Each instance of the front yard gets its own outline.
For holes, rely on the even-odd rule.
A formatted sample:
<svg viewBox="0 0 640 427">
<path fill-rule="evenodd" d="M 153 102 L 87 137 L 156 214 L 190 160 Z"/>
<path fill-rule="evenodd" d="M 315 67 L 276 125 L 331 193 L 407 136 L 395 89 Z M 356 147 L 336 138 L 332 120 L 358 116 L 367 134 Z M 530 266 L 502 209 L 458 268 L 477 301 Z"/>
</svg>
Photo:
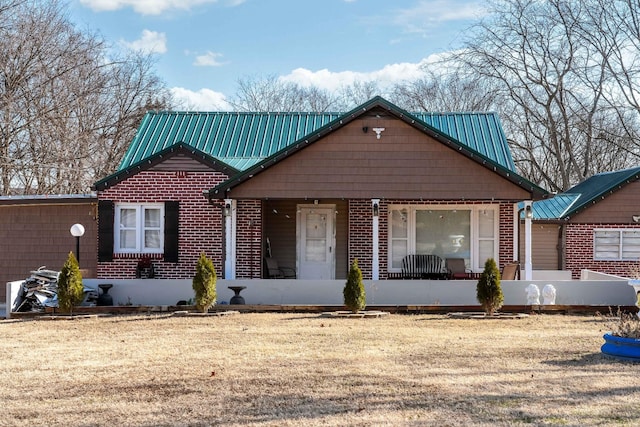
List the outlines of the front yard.
<svg viewBox="0 0 640 427">
<path fill-rule="evenodd" d="M 495 320 L 450 319 L 442 315 L 393 315 L 373 319 L 323 318 L 313 314 L 238 314 L 221 317 L 177 317 L 165 316 L 116 316 L 76 320 L 0 320 L 0 399 L 3 403 L 1 425 L 17 426 L 156 425 L 365 426 L 582 425 L 637 425 L 640 420 L 640 377 L 638 365 L 606 358 L 599 353 L 608 321 L 599 316 L 534 315 L 523 319 Z"/>
</svg>

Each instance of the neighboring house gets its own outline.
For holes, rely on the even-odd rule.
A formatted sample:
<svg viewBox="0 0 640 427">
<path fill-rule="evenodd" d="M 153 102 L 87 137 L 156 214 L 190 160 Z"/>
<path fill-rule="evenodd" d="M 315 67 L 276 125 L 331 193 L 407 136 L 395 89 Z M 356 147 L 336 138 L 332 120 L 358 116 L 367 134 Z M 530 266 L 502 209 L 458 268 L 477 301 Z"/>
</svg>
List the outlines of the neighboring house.
<svg viewBox="0 0 640 427">
<path fill-rule="evenodd" d="M 61 195 L 35 196 L 0 196 L 0 218 L 2 267 L 0 271 L 0 302 L 5 300 L 5 282 L 27 279 L 32 271 L 43 265 L 52 270 L 60 270 L 64 264 L 70 251 L 76 251 L 76 240 L 70 233 L 71 226 L 76 223 L 83 224 L 86 233 L 80 238 L 80 264 L 84 277 L 95 277 L 96 265 L 97 227 L 96 221 L 97 211 L 96 207 L 97 199 L 96 195 Z"/>
<path fill-rule="evenodd" d="M 573 278 L 579 278 L 582 268 L 625 277 L 636 277 L 640 272 L 640 167 L 623 170 L 597 174 L 561 194 L 549 199 L 533 202 L 534 228 L 532 232 L 534 268 L 543 268 L 541 264 L 536 265 L 536 252 L 549 254 L 558 260 L 557 268 L 572 271 Z"/>
<path fill-rule="evenodd" d="M 366 279 L 385 279 L 399 272 L 404 255 L 433 253 L 442 257 L 462 257 L 473 271 L 481 271 L 487 257 L 494 257 L 501 266 L 518 258 L 518 201 L 542 199 L 548 192 L 517 174 L 499 119 L 495 113 L 409 113 L 378 96 L 347 113 L 228 113 L 151 112 L 146 115 L 117 172 L 94 184 L 99 200 L 99 256 L 96 273 L 103 278 L 131 278 L 140 273 L 139 265 L 153 264 L 155 278 L 191 278 L 199 252 L 211 257 L 221 278 L 265 278 L 264 256 L 272 255 L 281 265 L 295 268 L 298 279 L 346 279 L 350 262 L 356 257 Z"/>
</svg>

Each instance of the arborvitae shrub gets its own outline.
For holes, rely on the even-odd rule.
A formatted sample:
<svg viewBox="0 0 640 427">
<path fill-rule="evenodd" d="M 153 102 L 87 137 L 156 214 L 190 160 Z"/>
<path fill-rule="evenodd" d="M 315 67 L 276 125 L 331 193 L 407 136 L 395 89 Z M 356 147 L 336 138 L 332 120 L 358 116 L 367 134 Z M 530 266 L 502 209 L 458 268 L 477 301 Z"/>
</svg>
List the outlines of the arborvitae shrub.
<svg viewBox="0 0 640 427">
<path fill-rule="evenodd" d="M 59 274 L 57 284 L 58 305 L 60 310 L 65 313 L 72 313 L 73 307 L 82 303 L 84 296 L 83 292 L 84 288 L 82 281 L 82 277 L 76 257 L 71 251 Z"/>
<path fill-rule="evenodd" d="M 492 315 L 502 307 L 504 299 L 500 283 L 500 274 L 495 261 L 493 258 L 489 258 L 485 263 L 484 270 L 481 275 L 477 285 L 477 298 L 486 314 Z"/>
<path fill-rule="evenodd" d="M 365 308 L 366 304 L 366 299 L 365 290 L 362 277 L 362 273 L 358 265 L 357 259 L 354 259 L 351 265 L 347 281 L 343 290 L 344 302 L 345 307 L 355 313 Z"/>
<path fill-rule="evenodd" d="M 217 278 L 214 266 L 211 260 L 203 253 L 201 253 L 196 266 L 196 273 L 192 282 L 192 286 L 195 293 L 195 305 L 197 309 L 203 312 L 207 312 L 210 307 L 215 303 L 217 297 L 216 288 L 216 284 Z"/>
</svg>

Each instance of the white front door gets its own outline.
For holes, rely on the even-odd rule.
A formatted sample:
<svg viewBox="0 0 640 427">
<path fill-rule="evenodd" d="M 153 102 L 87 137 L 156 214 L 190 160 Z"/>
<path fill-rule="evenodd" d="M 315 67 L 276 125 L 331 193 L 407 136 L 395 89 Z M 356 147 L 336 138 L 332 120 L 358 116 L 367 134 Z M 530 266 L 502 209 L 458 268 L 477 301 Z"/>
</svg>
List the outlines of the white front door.
<svg viewBox="0 0 640 427">
<path fill-rule="evenodd" d="M 303 279 L 324 279 L 329 280 L 335 278 L 334 218 L 335 207 L 324 205 L 299 206 L 300 214 L 298 218 L 298 278 Z"/>
</svg>

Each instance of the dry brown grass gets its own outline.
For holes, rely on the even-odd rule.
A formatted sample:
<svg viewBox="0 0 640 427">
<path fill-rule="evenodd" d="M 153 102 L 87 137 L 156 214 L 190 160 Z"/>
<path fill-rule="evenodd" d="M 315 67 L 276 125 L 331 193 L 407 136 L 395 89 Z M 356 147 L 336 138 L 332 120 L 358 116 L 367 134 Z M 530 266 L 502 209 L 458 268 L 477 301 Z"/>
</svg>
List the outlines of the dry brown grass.
<svg viewBox="0 0 640 427">
<path fill-rule="evenodd" d="M 599 351 L 607 319 L 590 316 L 539 315 L 517 320 L 466 320 L 437 315 L 393 315 L 377 319 L 327 319 L 308 314 L 239 314 L 225 317 L 125 316 L 67 321 L 0 321 L 0 397 L 3 404 L 0 425 L 23 426 L 130 426 L 181 425 L 340 426 L 605 425 L 637 425 L 640 419 L 640 365 L 604 358 Z"/>
</svg>

